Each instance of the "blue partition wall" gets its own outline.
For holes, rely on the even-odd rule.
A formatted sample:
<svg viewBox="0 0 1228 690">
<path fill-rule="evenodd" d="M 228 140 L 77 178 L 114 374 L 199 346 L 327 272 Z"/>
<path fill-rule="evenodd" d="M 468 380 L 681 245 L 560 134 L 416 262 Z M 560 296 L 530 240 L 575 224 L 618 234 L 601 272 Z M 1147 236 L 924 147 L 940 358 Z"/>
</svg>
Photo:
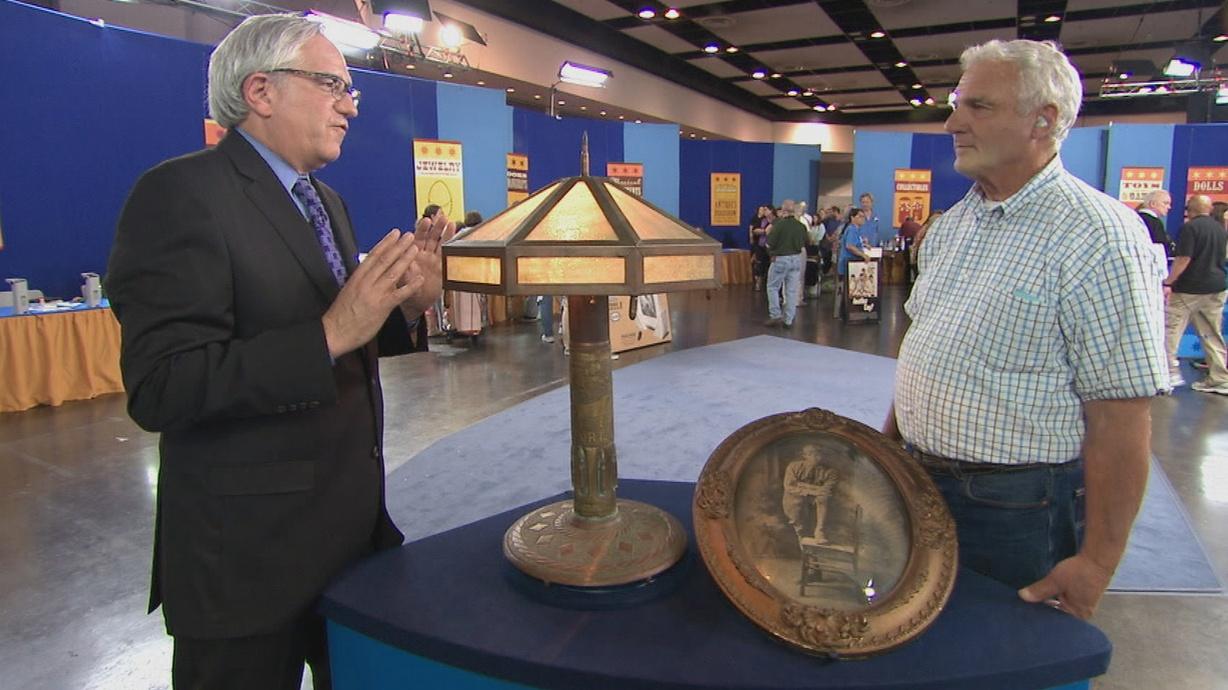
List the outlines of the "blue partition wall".
<svg viewBox="0 0 1228 690">
<path fill-rule="evenodd" d="M 556 180 L 581 174 L 580 165 L 581 142 L 583 134 L 588 133 L 590 160 L 590 175 L 605 175 L 607 162 L 623 162 L 623 122 L 570 117 L 555 119 L 546 114 L 514 108 L 513 121 L 513 144 L 515 152 L 528 155 L 529 163 L 528 183 L 530 191 L 535 191 Z"/>
<path fill-rule="evenodd" d="M 680 170 L 681 184 L 679 205 L 681 218 L 690 225 L 703 229 L 727 248 L 749 248 L 749 239 L 746 226 L 758 205 L 780 203 L 773 196 L 773 144 L 762 143 L 683 141 L 680 145 Z M 735 226 L 711 226 L 711 175 L 715 172 L 741 173 L 740 215 L 739 224 Z"/>
<path fill-rule="evenodd" d="M 624 162 L 640 163 L 644 165 L 643 193 L 646 200 L 673 215 L 679 215 L 679 191 L 680 187 L 679 166 L 679 126 L 671 124 L 642 124 L 626 123 L 623 128 Z"/>
<path fill-rule="evenodd" d="M 773 203 L 778 205 L 785 199 L 792 199 L 799 202 L 805 201 L 812 212 L 816 208 L 821 150 L 818 145 L 773 144 L 773 191 L 771 196 Z"/>
<path fill-rule="evenodd" d="M 462 143 L 464 186 L 466 210 L 478 210 L 486 219 L 507 208 L 507 165 L 506 154 L 512 150 L 512 108 L 506 104 L 506 96 L 502 91 L 450 84 L 440 83 L 437 90 L 439 139 L 458 141 Z"/>
<path fill-rule="evenodd" d="M 196 150 L 202 146 L 207 49 L 203 46 L 90 23 L 29 6 L 0 1 L 0 45 L 4 46 L 5 79 L 0 79 L 0 96 L 4 119 L 0 129 L 0 211 L 6 247 L 0 253 L 0 277 L 25 277 L 50 296 L 79 296 L 80 272 L 104 272 L 118 215 L 128 192 L 140 173 L 163 159 Z M 71 59 L 65 56 L 65 46 L 71 46 Z"/>
<path fill-rule="evenodd" d="M 1188 171 L 1189 167 L 1214 166 L 1228 166 L 1228 124 L 1201 124 L 1197 125 L 1176 125 L 1173 130 L 1170 192 L 1175 205 L 1169 215 L 1167 224 L 1170 234 L 1175 239 L 1182 220 L 1180 215 L 1184 205 L 1184 201 L 1190 194 L 1188 187 Z"/>
<path fill-rule="evenodd" d="M 928 167 L 924 165 L 914 165 L 912 153 L 913 134 L 902 132 L 874 132 L 856 131 L 854 139 L 853 199 L 855 205 L 861 195 L 868 192 L 875 198 L 875 212 L 880 219 L 879 241 L 884 242 L 897 233 L 892 226 L 892 208 L 894 192 L 894 171 L 899 168 Z"/>
<path fill-rule="evenodd" d="M 1107 127 L 1086 127 L 1071 130 L 1062 145 L 1060 154 L 1064 167 L 1072 174 L 1098 190 L 1105 191 L 1106 159 L 1105 155 L 1108 137 Z M 1116 196 L 1116 186 L 1112 195 Z"/>
<path fill-rule="evenodd" d="M 971 181 L 954 169 L 954 150 L 951 134 L 913 134 L 911 148 L 911 168 L 931 170 L 931 209 L 948 209 L 964 197 L 971 186 Z"/>
</svg>

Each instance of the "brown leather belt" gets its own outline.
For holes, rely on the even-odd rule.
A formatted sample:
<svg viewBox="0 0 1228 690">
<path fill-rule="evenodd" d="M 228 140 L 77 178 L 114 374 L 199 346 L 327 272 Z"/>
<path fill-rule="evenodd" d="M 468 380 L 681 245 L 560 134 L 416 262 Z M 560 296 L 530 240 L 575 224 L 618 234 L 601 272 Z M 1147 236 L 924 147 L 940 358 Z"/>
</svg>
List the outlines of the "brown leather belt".
<svg viewBox="0 0 1228 690">
<path fill-rule="evenodd" d="M 951 476 L 964 476 L 1006 473 L 1013 473 L 1042 470 L 1054 467 L 1064 467 L 1079 460 L 1074 460 L 1069 463 L 1054 464 L 1048 463 L 1007 464 L 989 463 L 977 463 L 958 460 L 935 455 L 923 452 L 909 445 L 905 448 L 929 473 Z"/>
</svg>

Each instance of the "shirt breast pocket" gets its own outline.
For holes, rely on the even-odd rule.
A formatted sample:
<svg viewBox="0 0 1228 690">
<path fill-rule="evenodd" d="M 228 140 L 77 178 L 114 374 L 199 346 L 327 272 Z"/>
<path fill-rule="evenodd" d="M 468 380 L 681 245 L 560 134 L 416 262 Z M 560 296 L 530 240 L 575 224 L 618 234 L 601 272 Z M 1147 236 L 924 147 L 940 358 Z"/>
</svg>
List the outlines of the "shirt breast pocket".
<svg viewBox="0 0 1228 690">
<path fill-rule="evenodd" d="M 975 349 L 987 366 L 995 370 L 1006 372 L 1037 372 L 1046 370 L 1056 365 L 1061 350 L 1055 343 L 1059 340 L 1056 299 L 1054 294 L 1039 287 L 1006 283 L 992 286 L 986 292 L 985 307 L 977 321 L 978 332 L 972 339 Z"/>
</svg>

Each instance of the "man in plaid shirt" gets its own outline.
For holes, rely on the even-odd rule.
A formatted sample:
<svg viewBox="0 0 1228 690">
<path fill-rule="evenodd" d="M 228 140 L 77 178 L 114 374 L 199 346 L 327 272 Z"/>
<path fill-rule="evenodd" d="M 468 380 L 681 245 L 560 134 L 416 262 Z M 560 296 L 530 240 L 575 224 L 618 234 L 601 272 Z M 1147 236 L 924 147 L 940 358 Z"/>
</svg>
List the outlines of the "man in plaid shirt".
<svg viewBox="0 0 1228 690">
<path fill-rule="evenodd" d="M 1066 172 L 1057 151 L 1075 120 L 1082 95 L 1080 76 L 1053 43 L 996 40 L 964 51 L 955 107 L 945 127 L 953 135 L 957 170 L 976 182 L 966 196 L 931 228 L 920 252 L 920 276 L 905 307 L 913 322 L 900 349 L 894 403 L 883 432 L 905 443 L 939 486 L 955 517 L 962 564 L 1019 588 L 1023 600 L 1054 606 L 1084 619 L 1092 615 L 1121 557 L 1145 488 L 1149 457 L 1149 398 L 1169 388 L 1163 343 L 1161 280 L 1165 272 L 1136 213 Z"/>
</svg>

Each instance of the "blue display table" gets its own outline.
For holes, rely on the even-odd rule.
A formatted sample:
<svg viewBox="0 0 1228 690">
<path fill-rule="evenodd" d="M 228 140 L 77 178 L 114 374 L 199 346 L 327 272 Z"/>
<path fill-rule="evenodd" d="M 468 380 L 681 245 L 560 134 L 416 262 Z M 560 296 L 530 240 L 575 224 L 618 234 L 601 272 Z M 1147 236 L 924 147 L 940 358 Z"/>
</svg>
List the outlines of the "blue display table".
<svg viewBox="0 0 1228 690">
<path fill-rule="evenodd" d="M 335 690 L 399 688 L 538 688 L 599 690 L 865 688 L 994 689 L 1080 687 L 1107 669 L 1112 645 L 1097 628 L 1058 611 L 1021 602 L 1010 587 L 962 569 L 949 604 L 930 630 L 900 649 L 868 660 L 829 662 L 783 646 L 740 614 L 718 589 L 696 553 L 691 522 L 692 483 L 623 480 L 618 494 L 662 507 L 680 519 L 690 532 L 690 547 L 677 575 L 677 586 L 649 602 L 614 610 L 576 610 L 544 604 L 524 592 L 524 579 L 505 562 L 500 548 L 506 527 L 532 507 L 559 499 L 559 495 L 412 543 L 365 560 L 338 579 L 324 595 L 320 608 L 327 618 Z"/>
</svg>

